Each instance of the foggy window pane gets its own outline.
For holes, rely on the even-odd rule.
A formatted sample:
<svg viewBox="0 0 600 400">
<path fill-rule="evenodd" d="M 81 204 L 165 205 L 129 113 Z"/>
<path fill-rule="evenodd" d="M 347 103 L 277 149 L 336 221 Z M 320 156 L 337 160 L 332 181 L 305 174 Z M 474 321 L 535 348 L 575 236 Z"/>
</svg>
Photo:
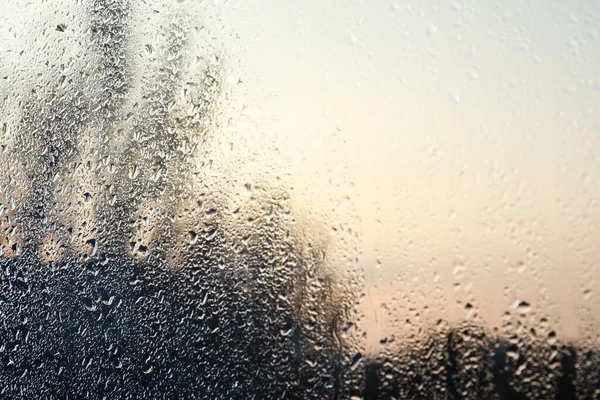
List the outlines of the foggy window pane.
<svg viewBox="0 0 600 400">
<path fill-rule="evenodd" d="M 593 2 L 356 1 L 246 1 L 5 0 L 0 23 L 0 398 L 97 399 L 600 399 L 599 280 L 600 207 L 600 5 Z"/>
</svg>

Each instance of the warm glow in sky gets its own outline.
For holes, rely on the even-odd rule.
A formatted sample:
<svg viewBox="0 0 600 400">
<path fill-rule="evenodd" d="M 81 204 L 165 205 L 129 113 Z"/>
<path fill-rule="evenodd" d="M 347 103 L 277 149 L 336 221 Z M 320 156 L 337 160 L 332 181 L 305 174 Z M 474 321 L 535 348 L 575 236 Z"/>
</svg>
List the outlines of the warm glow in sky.
<svg viewBox="0 0 600 400">
<path fill-rule="evenodd" d="M 368 282 L 364 303 L 366 319 L 379 325 L 371 340 L 378 341 L 394 318 L 405 319 L 408 308 L 430 306 L 420 314 L 425 321 L 447 316 L 457 319 L 472 317 L 473 310 L 496 327 L 517 300 L 531 303 L 532 323 L 545 315 L 563 335 L 576 336 L 592 334 L 600 304 L 597 294 L 600 200 L 600 5 L 589 2 L 484 3 L 473 1 L 439 2 L 382 1 L 308 2 L 299 9 L 278 1 L 230 1 L 218 8 L 223 24 L 237 33 L 236 44 L 244 77 L 245 103 L 260 143 L 276 143 L 277 155 L 286 162 L 298 202 L 320 206 L 322 213 L 347 218 L 355 216 L 360 238 L 360 261 Z M 468 311 L 464 307 L 467 302 L 475 306 Z M 340 203 L 348 212 L 336 208 Z"/>
</svg>

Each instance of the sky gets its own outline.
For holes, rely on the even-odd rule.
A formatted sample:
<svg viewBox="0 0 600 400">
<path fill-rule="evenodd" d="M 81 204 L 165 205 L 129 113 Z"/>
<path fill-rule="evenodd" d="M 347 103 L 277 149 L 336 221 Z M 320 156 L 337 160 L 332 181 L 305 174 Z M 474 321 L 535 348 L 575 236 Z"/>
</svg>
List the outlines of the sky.
<svg viewBox="0 0 600 400">
<path fill-rule="evenodd" d="M 600 301 L 597 294 L 600 200 L 600 5 L 596 2 L 564 2 L 388 1 L 283 2 L 261 1 L 214 3 L 221 24 L 235 33 L 235 57 L 244 82 L 245 113 L 253 120 L 259 143 L 276 147 L 273 157 L 283 161 L 298 203 L 333 221 L 351 221 L 359 236 L 359 262 L 367 283 L 362 305 L 373 344 L 387 333 L 403 330 L 405 317 L 416 307 L 424 324 L 446 315 L 451 320 L 475 318 L 501 328 L 504 312 L 517 313 L 533 326 L 545 317 L 563 337 L 594 340 Z M 532 305 L 524 313 L 515 306 L 523 301 Z"/>
</svg>

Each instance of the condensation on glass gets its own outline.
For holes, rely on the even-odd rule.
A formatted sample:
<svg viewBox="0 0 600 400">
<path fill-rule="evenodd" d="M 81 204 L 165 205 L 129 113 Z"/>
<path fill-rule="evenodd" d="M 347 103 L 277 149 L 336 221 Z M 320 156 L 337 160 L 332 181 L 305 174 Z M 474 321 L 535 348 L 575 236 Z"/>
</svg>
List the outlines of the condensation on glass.
<svg viewBox="0 0 600 400">
<path fill-rule="evenodd" d="M 594 2 L 350 1 L 343 2 L 250 0 L 246 1 L 8 0 L 0 21 L 0 398 L 412 399 L 591 399 L 600 398 L 599 277 L 600 210 L 600 5 Z"/>
</svg>

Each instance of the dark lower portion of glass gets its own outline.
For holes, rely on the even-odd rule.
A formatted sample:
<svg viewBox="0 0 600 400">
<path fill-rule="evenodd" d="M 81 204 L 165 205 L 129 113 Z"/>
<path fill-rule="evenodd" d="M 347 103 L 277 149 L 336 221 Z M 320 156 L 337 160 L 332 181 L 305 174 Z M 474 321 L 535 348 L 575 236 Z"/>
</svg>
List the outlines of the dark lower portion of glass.
<svg viewBox="0 0 600 400">
<path fill-rule="evenodd" d="M 504 339 L 487 336 L 480 327 L 469 326 L 468 331 L 479 331 L 477 344 L 458 345 L 455 338 L 463 333 L 459 329 L 427 339 L 430 345 L 405 351 L 398 358 L 368 363 L 365 367 L 365 391 L 356 391 L 356 395 L 366 400 L 385 399 L 496 399 L 500 400 L 551 399 L 597 399 L 600 395 L 600 352 L 582 347 L 562 345 L 558 343 L 546 345 L 534 343 L 527 339 L 512 343 Z"/>
<path fill-rule="evenodd" d="M 96 262 L 84 264 L 41 265 L 34 256 L 26 254 L 16 260 L 2 259 L 0 266 L 0 398 L 63 398 L 116 399 L 124 398 L 271 399 L 342 399 L 354 396 L 366 399 L 414 398 L 437 399 L 553 399 L 598 398 L 600 391 L 600 352 L 582 347 L 562 345 L 556 340 L 500 339 L 473 325 L 433 332 L 420 341 L 409 344 L 375 362 L 363 362 L 356 366 L 355 355 L 341 347 L 331 325 L 314 310 L 312 319 L 306 320 L 296 314 L 298 309 L 250 274 L 245 278 L 227 268 L 174 269 L 158 263 L 143 263 L 117 255 L 100 257 Z"/>
</svg>

